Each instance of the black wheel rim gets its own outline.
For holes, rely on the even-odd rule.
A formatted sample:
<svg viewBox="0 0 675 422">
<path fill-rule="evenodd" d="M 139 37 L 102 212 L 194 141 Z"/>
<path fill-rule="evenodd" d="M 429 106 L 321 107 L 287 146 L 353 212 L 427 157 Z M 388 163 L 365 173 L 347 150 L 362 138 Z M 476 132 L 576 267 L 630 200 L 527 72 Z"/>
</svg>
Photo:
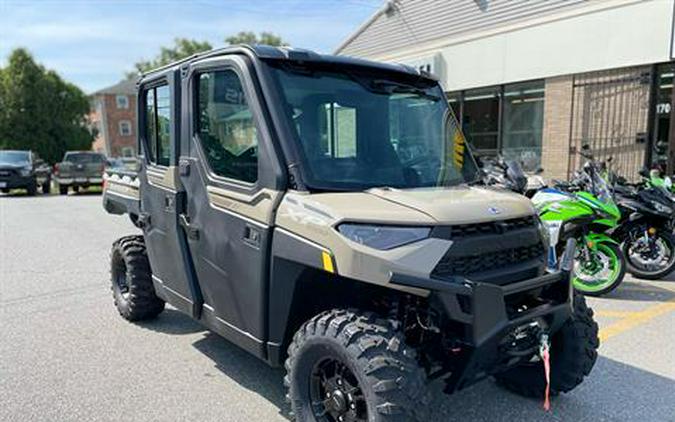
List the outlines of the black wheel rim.
<svg viewBox="0 0 675 422">
<path fill-rule="evenodd" d="M 648 274 L 655 274 L 671 266 L 675 260 L 675 254 L 673 250 L 673 246 L 668 238 L 657 235 L 648 245 L 638 246 L 633 243 L 629 244 L 627 257 L 635 268 Z"/>
<path fill-rule="evenodd" d="M 121 296 L 125 299 L 127 299 L 130 290 L 128 281 L 126 275 L 126 266 L 122 263 L 118 263 L 115 268 L 116 268 L 113 279 L 118 290 Z"/>
<path fill-rule="evenodd" d="M 316 364 L 312 372 L 310 382 L 310 396 L 312 413 L 317 421 L 326 422 L 359 422 L 368 420 L 366 399 L 355 375 L 345 364 L 334 358 L 326 358 Z"/>
</svg>

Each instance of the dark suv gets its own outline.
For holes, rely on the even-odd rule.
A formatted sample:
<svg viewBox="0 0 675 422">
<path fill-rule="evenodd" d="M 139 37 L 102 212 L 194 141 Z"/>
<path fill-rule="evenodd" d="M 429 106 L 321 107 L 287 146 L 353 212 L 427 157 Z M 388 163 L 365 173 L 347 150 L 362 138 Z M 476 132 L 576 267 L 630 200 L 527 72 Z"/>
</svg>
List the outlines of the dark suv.
<svg viewBox="0 0 675 422">
<path fill-rule="evenodd" d="M 40 186 L 43 193 L 49 193 L 51 182 L 51 174 L 48 166 L 31 151 L 23 150 L 2 150 L 0 153 L 0 189 L 3 193 L 7 193 L 12 189 L 25 189 L 29 195 L 36 195 L 38 186 Z"/>
</svg>

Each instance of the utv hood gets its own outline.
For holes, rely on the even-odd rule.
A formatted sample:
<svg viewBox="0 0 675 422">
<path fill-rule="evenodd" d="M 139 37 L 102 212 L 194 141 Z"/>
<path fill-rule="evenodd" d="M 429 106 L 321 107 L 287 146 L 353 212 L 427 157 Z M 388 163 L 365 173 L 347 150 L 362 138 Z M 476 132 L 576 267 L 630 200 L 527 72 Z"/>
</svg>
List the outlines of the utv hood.
<svg viewBox="0 0 675 422">
<path fill-rule="evenodd" d="M 483 188 L 462 186 L 453 188 L 435 188 L 406 190 L 390 189 L 371 189 L 367 193 L 382 199 L 420 212 L 443 224 L 460 224 L 516 218 L 531 215 L 535 212 L 530 200 L 521 195 L 500 190 Z"/>
</svg>

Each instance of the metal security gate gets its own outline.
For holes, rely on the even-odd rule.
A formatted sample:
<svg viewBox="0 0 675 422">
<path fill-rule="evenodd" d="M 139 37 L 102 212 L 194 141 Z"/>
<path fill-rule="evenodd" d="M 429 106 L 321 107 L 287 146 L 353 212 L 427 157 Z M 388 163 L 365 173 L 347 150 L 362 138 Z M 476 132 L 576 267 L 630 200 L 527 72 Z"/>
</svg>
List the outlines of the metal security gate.
<svg viewBox="0 0 675 422">
<path fill-rule="evenodd" d="M 645 164 L 649 157 L 650 144 L 649 127 L 650 93 L 652 85 L 652 71 L 650 67 L 635 67 L 584 74 L 575 76 L 573 84 L 572 113 L 570 124 L 570 138 L 569 175 L 583 165 L 584 159 L 576 153 L 587 143 L 597 158 L 603 161 L 612 156 L 612 169 L 629 180 L 635 180 L 638 176 L 638 172 Z"/>
</svg>

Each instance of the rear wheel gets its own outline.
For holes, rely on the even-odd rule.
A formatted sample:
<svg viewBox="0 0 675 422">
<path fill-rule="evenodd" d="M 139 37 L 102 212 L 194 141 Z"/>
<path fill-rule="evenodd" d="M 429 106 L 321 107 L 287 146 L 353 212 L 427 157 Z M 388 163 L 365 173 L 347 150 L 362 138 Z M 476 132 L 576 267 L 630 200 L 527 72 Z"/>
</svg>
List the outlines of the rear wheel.
<svg viewBox="0 0 675 422">
<path fill-rule="evenodd" d="M 663 230 L 659 230 L 650 238 L 646 240 L 643 236 L 634 239 L 629 239 L 621 246 L 626 259 L 627 268 L 629 272 L 639 278 L 654 280 L 662 278 L 672 272 L 675 267 L 675 237 L 671 234 Z"/>
<path fill-rule="evenodd" d="M 573 278 L 573 285 L 576 290 L 581 293 L 592 296 L 600 296 L 610 292 L 620 285 L 625 275 L 626 267 L 626 263 L 621 249 L 618 245 L 611 243 L 597 243 L 595 251 L 591 253 L 591 259 L 586 259 L 583 257 L 584 251 L 579 247 L 577 258 L 575 262 Z"/>
<path fill-rule="evenodd" d="M 48 180 L 44 182 L 41 187 L 41 190 L 43 194 L 49 194 L 51 191 L 51 181 Z"/>
<path fill-rule="evenodd" d="M 599 346 L 598 326 L 593 317 L 593 311 L 587 305 L 583 296 L 575 294 L 574 301 L 574 314 L 551 339 L 551 394 L 556 395 L 570 391 L 582 383 L 585 377 L 589 375 L 597 359 L 597 350 Z M 537 361 L 520 365 L 500 374 L 495 377 L 499 385 L 513 392 L 527 397 L 544 398 L 546 385 L 543 362 Z"/>
<path fill-rule="evenodd" d="M 62 195 L 67 195 L 68 193 L 68 186 L 66 185 L 60 185 L 58 186 L 59 190 L 59 194 Z"/>
<path fill-rule="evenodd" d="M 111 280 L 114 303 L 121 316 L 130 321 L 136 321 L 154 318 L 163 311 L 165 302 L 156 295 L 152 281 L 150 264 L 146 252 L 143 236 L 134 235 L 121 238 L 113 243 L 111 255 Z"/>
<path fill-rule="evenodd" d="M 35 196 L 37 192 L 37 186 L 36 182 L 33 182 L 27 186 L 26 189 L 28 195 L 31 196 Z"/>
<path fill-rule="evenodd" d="M 312 318 L 299 329 L 289 347 L 286 364 L 287 374 L 284 380 L 288 390 L 288 398 L 298 422 L 346 422 L 423 421 L 428 409 L 430 393 L 427 388 L 425 374 L 418 365 L 413 350 L 405 345 L 403 337 L 393 321 L 377 318 L 374 314 L 343 310 L 331 310 Z"/>
</svg>

